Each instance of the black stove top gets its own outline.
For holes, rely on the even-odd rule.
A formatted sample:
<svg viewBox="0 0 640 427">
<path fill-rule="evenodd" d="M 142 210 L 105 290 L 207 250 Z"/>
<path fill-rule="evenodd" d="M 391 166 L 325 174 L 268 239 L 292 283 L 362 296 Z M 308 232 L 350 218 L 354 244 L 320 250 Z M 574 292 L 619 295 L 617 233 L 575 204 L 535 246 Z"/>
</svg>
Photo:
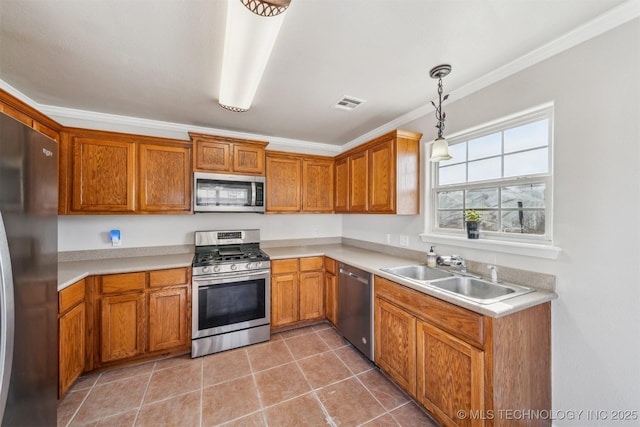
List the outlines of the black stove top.
<svg viewBox="0 0 640 427">
<path fill-rule="evenodd" d="M 193 267 L 203 266 L 242 261 L 264 261 L 269 260 L 269 256 L 260 249 L 259 244 L 244 244 L 240 245 L 206 246 L 197 247 L 193 262 Z"/>
</svg>

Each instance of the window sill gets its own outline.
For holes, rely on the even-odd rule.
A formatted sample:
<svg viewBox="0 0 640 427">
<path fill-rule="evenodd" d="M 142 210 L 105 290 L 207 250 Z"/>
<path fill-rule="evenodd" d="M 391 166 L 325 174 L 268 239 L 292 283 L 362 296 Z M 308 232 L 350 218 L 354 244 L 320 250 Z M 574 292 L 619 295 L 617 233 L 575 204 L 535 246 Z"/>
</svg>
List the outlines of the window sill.
<svg viewBox="0 0 640 427">
<path fill-rule="evenodd" d="M 517 242 L 503 241 L 483 239 L 468 239 L 464 237 L 453 236 L 449 236 L 438 234 L 423 234 L 418 235 L 422 241 L 428 243 L 443 244 L 467 248 L 519 255 L 548 259 L 557 259 L 562 249 L 556 246 Z"/>
</svg>

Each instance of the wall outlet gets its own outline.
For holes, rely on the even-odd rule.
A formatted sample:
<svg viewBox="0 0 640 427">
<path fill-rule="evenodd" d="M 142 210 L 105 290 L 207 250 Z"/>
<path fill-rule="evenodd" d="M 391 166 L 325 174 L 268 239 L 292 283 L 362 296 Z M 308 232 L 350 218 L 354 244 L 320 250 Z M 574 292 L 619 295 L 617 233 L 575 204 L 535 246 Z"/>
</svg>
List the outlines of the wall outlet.
<svg viewBox="0 0 640 427">
<path fill-rule="evenodd" d="M 386 233 L 384 236 L 384 240 L 385 244 L 390 245 L 391 243 L 391 235 L 390 233 Z"/>
<path fill-rule="evenodd" d="M 400 235 L 399 238 L 399 245 L 402 246 L 409 246 L 409 236 L 405 235 Z"/>
<path fill-rule="evenodd" d="M 319 237 L 320 234 L 319 229 L 315 228 L 313 230 L 312 228 L 312 233 L 313 237 Z"/>
</svg>

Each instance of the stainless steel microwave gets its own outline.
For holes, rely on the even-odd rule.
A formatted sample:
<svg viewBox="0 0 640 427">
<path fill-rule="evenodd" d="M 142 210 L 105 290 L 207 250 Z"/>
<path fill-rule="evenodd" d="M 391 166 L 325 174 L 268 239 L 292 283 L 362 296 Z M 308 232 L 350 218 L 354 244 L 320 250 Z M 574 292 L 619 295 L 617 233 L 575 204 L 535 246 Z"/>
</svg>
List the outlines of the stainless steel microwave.
<svg viewBox="0 0 640 427">
<path fill-rule="evenodd" d="M 250 212 L 265 213 L 265 176 L 248 176 L 194 172 L 194 212 Z"/>
</svg>

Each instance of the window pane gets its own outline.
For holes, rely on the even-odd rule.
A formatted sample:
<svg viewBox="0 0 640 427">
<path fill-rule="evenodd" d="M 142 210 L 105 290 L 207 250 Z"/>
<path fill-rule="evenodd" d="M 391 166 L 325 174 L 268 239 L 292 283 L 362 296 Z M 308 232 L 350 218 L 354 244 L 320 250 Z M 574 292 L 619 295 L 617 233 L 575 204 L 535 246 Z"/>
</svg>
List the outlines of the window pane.
<svg viewBox="0 0 640 427">
<path fill-rule="evenodd" d="M 463 164 L 444 167 L 439 167 L 439 185 L 444 185 L 458 183 L 462 183 L 466 181 L 466 163 Z"/>
<path fill-rule="evenodd" d="M 502 216 L 502 231 L 508 233 L 516 233 L 529 234 L 544 235 L 545 231 L 545 214 L 543 210 L 522 210 L 520 211 L 503 211 Z"/>
<path fill-rule="evenodd" d="M 499 215 L 497 210 L 491 210 L 487 211 L 483 210 L 481 213 L 482 220 L 480 226 L 480 230 L 491 231 L 498 231 L 499 228 L 498 223 L 498 215 Z"/>
<path fill-rule="evenodd" d="M 536 184 L 532 184 L 502 187 L 502 208 L 545 208 L 545 183 L 538 183 Z"/>
<path fill-rule="evenodd" d="M 507 155 L 504 156 L 504 177 L 523 176 L 548 172 L 548 147 L 540 149 Z M 471 177 L 471 170 L 469 174 Z"/>
<path fill-rule="evenodd" d="M 498 188 L 489 188 L 487 189 L 481 189 L 467 190 L 466 195 L 466 208 L 471 209 L 498 208 Z"/>
<path fill-rule="evenodd" d="M 501 176 L 501 157 L 493 158 L 470 162 L 468 164 L 468 182 L 469 182 L 500 178 Z"/>
<path fill-rule="evenodd" d="M 452 157 L 452 159 L 444 161 L 440 161 L 438 165 L 443 166 L 464 162 L 467 160 L 466 155 L 466 151 L 467 143 L 465 142 L 454 144 L 449 146 L 449 153 Z"/>
<path fill-rule="evenodd" d="M 438 228 L 457 229 L 463 229 L 463 210 L 457 211 L 438 211 Z"/>
<path fill-rule="evenodd" d="M 497 133 L 468 141 L 468 159 L 473 160 L 488 157 L 499 155 L 502 153 L 502 148 L 501 133 Z"/>
<path fill-rule="evenodd" d="M 438 207 L 441 209 L 463 209 L 463 191 L 454 191 L 450 192 L 438 192 Z"/>
<path fill-rule="evenodd" d="M 516 151 L 524 150 L 536 147 L 548 146 L 549 126 L 549 119 L 545 119 L 540 121 L 521 126 L 504 131 L 504 152 L 508 153 Z"/>
</svg>

